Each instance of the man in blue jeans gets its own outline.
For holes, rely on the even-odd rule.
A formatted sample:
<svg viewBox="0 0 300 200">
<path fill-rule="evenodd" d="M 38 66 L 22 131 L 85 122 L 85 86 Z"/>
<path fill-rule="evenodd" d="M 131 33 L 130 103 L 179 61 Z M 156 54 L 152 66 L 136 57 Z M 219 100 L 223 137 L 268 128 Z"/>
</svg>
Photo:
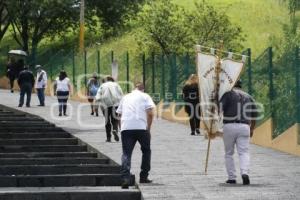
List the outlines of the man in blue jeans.
<svg viewBox="0 0 300 200">
<path fill-rule="evenodd" d="M 123 97 L 116 112 L 121 116 L 121 134 L 123 154 L 122 157 L 122 165 L 121 169 L 122 177 L 122 189 L 128 189 L 130 182 L 130 178 L 131 158 L 134 147 L 137 141 L 140 143 L 142 152 L 142 160 L 140 176 L 140 183 L 150 183 L 153 181 L 148 179 L 149 172 L 151 167 L 151 153 L 150 142 L 151 138 L 150 131 L 154 114 L 153 115 L 153 110 L 155 106 L 154 102 L 148 94 L 144 93 L 144 87 L 142 83 L 136 83 L 136 89 L 131 92 Z"/>
</svg>

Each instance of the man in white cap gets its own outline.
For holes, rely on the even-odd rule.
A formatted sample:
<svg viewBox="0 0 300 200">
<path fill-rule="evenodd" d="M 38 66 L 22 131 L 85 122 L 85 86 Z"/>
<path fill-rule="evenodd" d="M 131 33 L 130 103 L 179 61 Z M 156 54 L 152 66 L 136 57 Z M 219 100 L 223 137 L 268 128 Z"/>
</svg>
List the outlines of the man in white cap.
<svg viewBox="0 0 300 200">
<path fill-rule="evenodd" d="M 38 98 L 40 103 L 38 106 L 45 106 L 45 89 L 47 86 L 47 73 L 43 70 L 41 65 L 36 65 L 37 74 L 35 86 L 37 93 Z"/>
</svg>

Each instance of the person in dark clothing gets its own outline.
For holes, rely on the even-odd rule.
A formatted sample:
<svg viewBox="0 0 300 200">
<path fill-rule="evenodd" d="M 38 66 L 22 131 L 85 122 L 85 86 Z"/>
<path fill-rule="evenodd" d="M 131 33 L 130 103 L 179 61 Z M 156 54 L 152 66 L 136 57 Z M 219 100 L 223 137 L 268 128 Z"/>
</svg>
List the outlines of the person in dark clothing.
<svg viewBox="0 0 300 200">
<path fill-rule="evenodd" d="M 12 93 L 14 92 L 13 88 L 14 86 L 14 82 L 18 77 L 20 72 L 17 68 L 17 66 L 14 58 L 12 57 L 8 59 L 6 74 L 9 80 L 10 84 L 10 88 Z M 23 67 L 22 68 L 23 70 Z"/>
<path fill-rule="evenodd" d="M 191 74 L 189 78 L 186 82 L 184 86 L 182 91 L 183 93 L 183 99 L 185 102 L 185 110 L 186 112 L 189 116 L 189 120 L 191 131 L 191 135 L 195 135 L 195 132 L 200 135 L 200 123 L 201 113 L 200 108 L 199 91 L 198 78 L 196 74 Z"/>
<path fill-rule="evenodd" d="M 17 107 L 22 107 L 24 103 L 24 99 L 25 93 L 27 98 L 26 101 L 26 107 L 30 107 L 30 103 L 31 99 L 32 89 L 34 85 L 35 82 L 33 72 L 29 70 L 28 66 L 25 66 L 23 71 L 20 72 L 18 79 L 18 84 L 20 88 L 20 95 L 19 106 Z"/>
<path fill-rule="evenodd" d="M 256 119 L 258 115 L 256 104 L 251 96 L 245 92 L 241 90 L 242 84 L 240 80 L 239 80 L 231 91 L 225 93 L 222 97 L 220 101 L 220 109 L 224 116 L 223 121 L 224 124 L 223 129 L 223 138 L 225 149 L 225 160 L 226 168 L 228 176 L 226 183 L 231 184 L 236 184 L 236 178 L 234 161 L 233 157 L 235 146 L 236 146 L 239 157 L 240 162 L 240 171 L 244 186 L 250 184 L 249 174 L 248 176 L 250 162 L 249 149 L 250 137 L 252 137 L 255 126 Z"/>
</svg>

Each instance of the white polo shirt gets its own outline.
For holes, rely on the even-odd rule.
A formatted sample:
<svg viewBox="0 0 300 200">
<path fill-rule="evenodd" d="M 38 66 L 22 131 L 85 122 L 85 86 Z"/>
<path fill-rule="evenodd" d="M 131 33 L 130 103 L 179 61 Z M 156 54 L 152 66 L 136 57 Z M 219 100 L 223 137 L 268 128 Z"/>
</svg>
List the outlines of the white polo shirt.
<svg viewBox="0 0 300 200">
<path fill-rule="evenodd" d="M 65 79 L 61 80 L 60 80 L 58 76 L 56 79 L 56 86 L 57 84 L 56 92 L 58 91 L 62 91 L 64 92 L 69 91 L 70 79 L 66 77 Z"/>
<path fill-rule="evenodd" d="M 147 128 L 147 114 L 146 110 L 155 107 L 155 105 L 153 101 L 149 95 L 136 89 L 131 92 L 123 97 L 116 112 L 121 115 L 121 131 L 126 130 L 146 130 Z"/>
</svg>

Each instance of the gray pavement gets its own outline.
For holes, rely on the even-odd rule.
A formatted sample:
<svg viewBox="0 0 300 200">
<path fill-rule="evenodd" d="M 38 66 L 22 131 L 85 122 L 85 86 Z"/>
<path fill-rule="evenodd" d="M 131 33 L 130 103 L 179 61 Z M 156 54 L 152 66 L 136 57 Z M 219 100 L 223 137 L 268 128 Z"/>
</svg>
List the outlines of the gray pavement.
<svg viewBox="0 0 300 200">
<path fill-rule="evenodd" d="M 229 186 L 224 183 L 226 176 L 224 161 L 223 143 L 221 139 L 213 140 L 212 144 L 208 171 L 208 175 L 204 175 L 204 166 L 207 144 L 207 140 L 202 136 L 190 136 L 188 127 L 184 125 L 170 122 L 160 119 L 156 119 L 153 124 L 152 133 L 152 169 L 150 175 L 155 183 L 148 185 L 139 185 L 145 200 L 194 200 L 207 199 L 211 200 L 220 199 L 244 199 L 263 200 L 300 199 L 300 157 L 298 157 L 267 148 L 263 148 L 255 145 L 251 145 L 251 185 L 246 187 L 241 184 L 241 178 L 238 179 L 239 184 L 235 186 Z M 0 104 L 8 106 L 40 116 L 51 122 L 69 131 L 77 137 L 105 154 L 118 163 L 120 163 L 121 157 L 121 142 L 105 143 L 106 136 L 104 129 L 104 120 L 102 116 L 98 117 L 90 116 L 90 110 L 88 104 L 70 101 L 72 109 L 69 109 L 69 116 L 61 118 L 57 117 L 56 97 L 46 97 L 46 107 L 40 107 L 36 106 L 38 103 L 36 95 L 32 95 L 32 108 L 17 108 L 18 102 L 18 93 L 11 94 L 6 90 L 0 90 Z M 132 159 L 132 171 L 138 179 L 139 170 L 141 159 L 141 154 L 137 143 Z M 238 173 L 238 158 L 235 154 L 237 171 Z"/>
</svg>

